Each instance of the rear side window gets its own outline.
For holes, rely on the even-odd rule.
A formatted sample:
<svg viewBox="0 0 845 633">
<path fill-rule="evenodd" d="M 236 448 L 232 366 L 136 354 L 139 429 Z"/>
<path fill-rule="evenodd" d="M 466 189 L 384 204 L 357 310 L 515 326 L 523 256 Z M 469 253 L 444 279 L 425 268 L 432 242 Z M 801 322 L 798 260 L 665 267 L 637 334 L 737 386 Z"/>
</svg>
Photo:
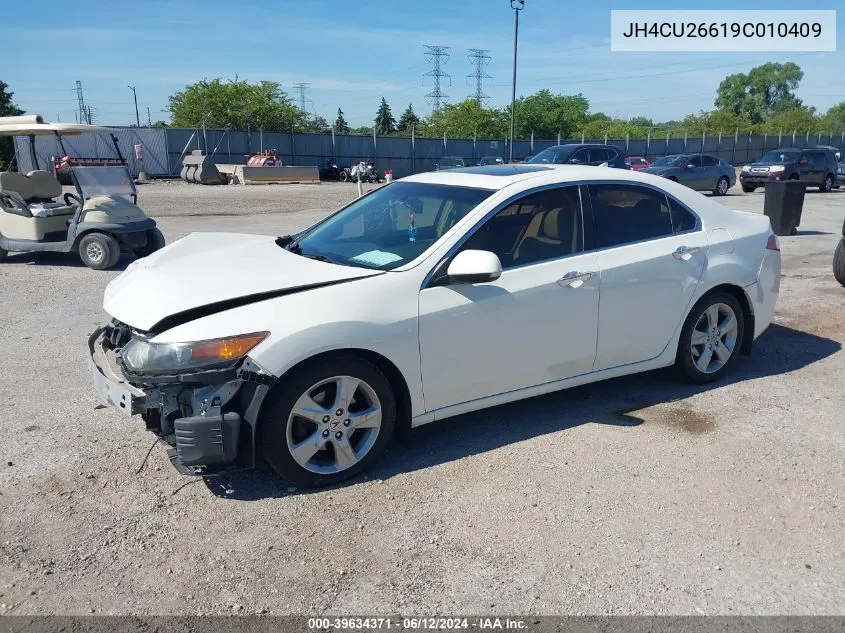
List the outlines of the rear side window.
<svg viewBox="0 0 845 633">
<path fill-rule="evenodd" d="M 696 219 L 694 215 L 679 203 L 670 197 L 667 197 L 669 205 L 670 214 L 672 222 L 672 226 L 674 233 L 679 233 L 694 230 L 696 226 Z"/>
<path fill-rule="evenodd" d="M 595 229 L 595 247 L 604 248 L 671 235 L 673 231 L 673 224 L 666 196 L 654 190 L 636 185 L 610 184 L 588 186 Z"/>
<path fill-rule="evenodd" d="M 614 160 L 616 153 L 608 149 L 602 148 L 591 148 L 590 151 L 590 156 L 591 162 L 604 162 Z"/>
</svg>

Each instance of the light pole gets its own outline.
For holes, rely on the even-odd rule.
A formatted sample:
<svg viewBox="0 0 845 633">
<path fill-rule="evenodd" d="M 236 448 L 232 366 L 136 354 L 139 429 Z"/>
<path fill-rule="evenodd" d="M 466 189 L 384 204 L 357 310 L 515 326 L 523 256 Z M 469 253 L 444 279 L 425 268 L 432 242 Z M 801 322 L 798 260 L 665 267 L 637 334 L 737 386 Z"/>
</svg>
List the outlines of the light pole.
<svg viewBox="0 0 845 633">
<path fill-rule="evenodd" d="M 140 129 L 140 122 L 136 90 L 135 86 L 127 86 L 133 93 L 135 109 L 136 119 L 136 126 Z"/>
<path fill-rule="evenodd" d="M 517 65 L 518 25 L 519 27 L 519 12 L 524 8 L 525 0 L 510 0 L 511 8 L 515 11 L 514 34 L 514 48 L 513 67 L 511 112 L 510 131 L 509 156 L 509 162 L 513 163 L 513 146 L 514 138 L 515 116 L 516 77 Z"/>
</svg>

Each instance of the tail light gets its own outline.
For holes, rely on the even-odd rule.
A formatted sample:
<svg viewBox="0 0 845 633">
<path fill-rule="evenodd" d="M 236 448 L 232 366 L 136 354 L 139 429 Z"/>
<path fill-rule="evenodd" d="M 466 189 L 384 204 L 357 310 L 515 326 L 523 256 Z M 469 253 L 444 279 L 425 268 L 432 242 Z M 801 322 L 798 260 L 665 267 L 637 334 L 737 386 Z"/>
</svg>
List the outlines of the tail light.
<svg viewBox="0 0 845 633">
<path fill-rule="evenodd" d="M 778 242 L 776 235 L 771 234 L 768 238 L 766 249 L 779 252 L 780 250 Z"/>
</svg>

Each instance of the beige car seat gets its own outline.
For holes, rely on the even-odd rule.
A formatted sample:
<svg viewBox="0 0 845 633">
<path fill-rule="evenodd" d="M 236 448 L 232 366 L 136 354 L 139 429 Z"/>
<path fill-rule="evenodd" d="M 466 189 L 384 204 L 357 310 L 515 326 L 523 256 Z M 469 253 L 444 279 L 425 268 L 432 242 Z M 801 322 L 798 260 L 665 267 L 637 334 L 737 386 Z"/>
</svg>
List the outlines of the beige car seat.
<svg viewBox="0 0 845 633">
<path fill-rule="evenodd" d="M 16 192 L 25 202 L 34 197 L 34 188 L 27 177 L 17 172 L 0 172 L 0 190 L 7 192 Z"/>
<path fill-rule="evenodd" d="M 62 186 L 54 175 L 44 170 L 33 170 L 28 173 L 27 177 L 33 188 L 33 200 L 43 202 L 55 202 L 55 198 L 62 197 Z"/>
<path fill-rule="evenodd" d="M 578 251 L 577 210 L 568 205 L 564 209 L 560 207 L 536 214 L 526 230 L 524 236 L 514 251 L 514 264 L 527 263 L 560 257 L 562 253 L 573 253 Z"/>
</svg>

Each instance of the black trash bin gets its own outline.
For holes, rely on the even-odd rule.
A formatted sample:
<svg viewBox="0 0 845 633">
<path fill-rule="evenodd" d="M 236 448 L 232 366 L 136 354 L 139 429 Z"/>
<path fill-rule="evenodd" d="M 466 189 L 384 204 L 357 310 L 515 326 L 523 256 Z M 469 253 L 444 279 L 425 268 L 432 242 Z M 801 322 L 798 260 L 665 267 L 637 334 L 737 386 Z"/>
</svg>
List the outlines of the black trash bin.
<svg viewBox="0 0 845 633">
<path fill-rule="evenodd" d="M 800 224 L 806 185 L 799 181 L 789 180 L 787 181 L 769 181 L 765 186 L 764 214 L 769 217 L 773 231 L 779 236 L 792 235 L 796 234 L 796 229 Z"/>
</svg>

